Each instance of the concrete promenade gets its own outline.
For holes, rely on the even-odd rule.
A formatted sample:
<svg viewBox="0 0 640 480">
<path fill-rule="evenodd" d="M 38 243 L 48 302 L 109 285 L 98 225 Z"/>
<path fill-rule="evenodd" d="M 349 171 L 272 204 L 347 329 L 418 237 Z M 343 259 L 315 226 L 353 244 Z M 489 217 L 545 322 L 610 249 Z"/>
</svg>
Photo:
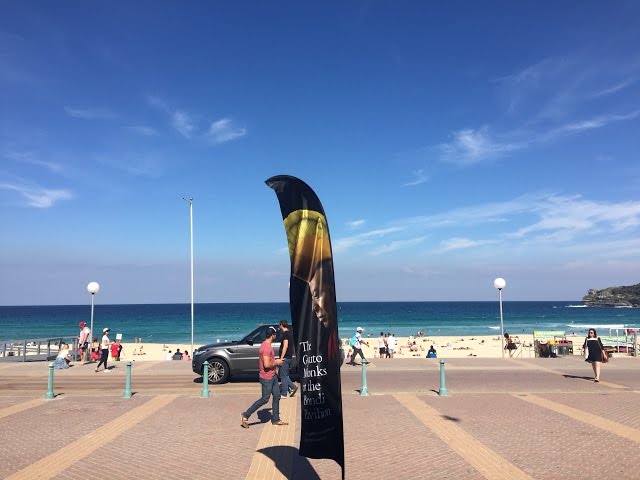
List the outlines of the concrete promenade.
<svg viewBox="0 0 640 480">
<path fill-rule="evenodd" d="M 591 366 L 578 356 L 552 359 L 446 359 L 448 397 L 438 397 L 439 375 L 438 359 L 376 359 L 367 370 L 369 397 L 359 396 L 361 368 L 344 365 L 342 371 L 346 467 L 346 479 L 576 479 L 593 478 L 640 479 L 640 358 L 616 357 L 602 368 L 601 383 L 593 383 Z M 221 386 L 210 385 L 211 399 L 200 398 L 202 385 L 191 371 L 190 362 L 135 362 L 133 366 L 132 399 L 123 399 L 126 363 L 120 362 L 108 373 L 94 373 L 92 365 L 77 365 L 67 370 L 55 370 L 54 400 L 46 400 L 48 363 L 0 363 L 0 426 L 4 443 L 0 451 L 0 478 L 23 479 L 51 478 L 60 479 L 112 478 L 129 479 L 340 479 L 340 469 L 333 461 L 307 459 L 299 456 L 300 398 L 281 400 L 281 418 L 292 423 L 286 427 L 271 426 L 268 405 L 251 418 L 249 430 L 240 428 L 240 413 L 261 395 L 258 381 L 244 378 Z"/>
</svg>

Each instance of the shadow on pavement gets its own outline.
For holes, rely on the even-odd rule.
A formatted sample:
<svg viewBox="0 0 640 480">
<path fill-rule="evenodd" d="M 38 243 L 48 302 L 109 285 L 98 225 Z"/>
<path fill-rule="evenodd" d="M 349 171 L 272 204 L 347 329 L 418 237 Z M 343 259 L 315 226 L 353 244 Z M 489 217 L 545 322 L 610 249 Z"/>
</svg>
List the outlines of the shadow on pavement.
<svg viewBox="0 0 640 480">
<path fill-rule="evenodd" d="M 321 480 L 306 457 L 300 457 L 298 448 L 287 446 L 275 446 L 261 449 L 257 451 L 262 453 L 273 461 L 276 467 L 285 478 L 298 478 L 308 480 Z M 292 457 L 292 466 L 285 460 Z"/>
<path fill-rule="evenodd" d="M 459 422 L 461 421 L 459 418 L 450 416 L 448 415 L 441 415 L 442 418 L 449 421 L 455 422 Z"/>
<path fill-rule="evenodd" d="M 567 374 L 563 374 L 563 377 L 567 378 L 576 379 L 581 379 L 591 381 L 593 380 L 593 376 L 580 376 Z"/>
</svg>

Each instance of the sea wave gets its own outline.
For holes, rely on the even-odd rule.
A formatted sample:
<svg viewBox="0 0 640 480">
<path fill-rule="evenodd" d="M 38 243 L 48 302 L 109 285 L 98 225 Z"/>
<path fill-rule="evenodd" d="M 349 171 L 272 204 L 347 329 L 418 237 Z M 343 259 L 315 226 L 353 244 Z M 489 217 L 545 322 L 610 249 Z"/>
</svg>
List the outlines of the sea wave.
<svg viewBox="0 0 640 480">
<path fill-rule="evenodd" d="M 566 305 L 565 308 L 587 308 L 587 305 L 579 304 L 577 305 Z"/>
<path fill-rule="evenodd" d="M 499 326 L 488 326 L 487 328 L 491 329 L 492 330 L 500 330 L 501 327 Z"/>
<path fill-rule="evenodd" d="M 590 329 L 588 328 L 602 329 L 621 329 L 626 328 L 626 326 L 621 324 L 603 324 L 597 325 L 575 324 L 568 324 L 565 326 L 573 328 Z"/>
</svg>

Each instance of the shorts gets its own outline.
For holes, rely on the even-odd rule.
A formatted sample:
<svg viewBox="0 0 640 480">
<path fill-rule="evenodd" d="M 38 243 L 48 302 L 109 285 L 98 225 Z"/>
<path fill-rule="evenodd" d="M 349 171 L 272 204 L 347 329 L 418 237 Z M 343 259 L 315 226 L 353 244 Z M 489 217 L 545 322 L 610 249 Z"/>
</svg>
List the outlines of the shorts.
<svg viewBox="0 0 640 480">
<path fill-rule="evenodd" d="M 386 347 L 383 347 L 379 348 L 379 354 L 382 355 L 386 354 L 387 350 L 387 348 Z"/>
<path fill-rule="evenodd" d="M 394 352 L 394 349 L 388 348 L 387 349 L 387 354 L 388 352 L 391 356 Z"/>
<path fill-rule="evenodd" d="M 88 343 L 86 343 L 82 345 L 79 347 L 79 351 L 80 350 L 84 352 L 86 351 L 88 347 Z"/>
</svg>

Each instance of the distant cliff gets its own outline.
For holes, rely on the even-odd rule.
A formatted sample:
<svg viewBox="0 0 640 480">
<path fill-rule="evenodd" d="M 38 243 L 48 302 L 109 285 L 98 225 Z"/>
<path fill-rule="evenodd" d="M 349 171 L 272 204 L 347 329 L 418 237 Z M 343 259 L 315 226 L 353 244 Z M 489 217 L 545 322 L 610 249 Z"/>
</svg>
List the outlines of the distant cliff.
<svg viewBox="0 0 640 480">
<path fill-rule="evenodd" d="M 595 307 L 640 307 L 640 283 L 632 286 L 611 287 L 600 290 L 590 289 L 587 295 L 584 296 L 582 300 L 585 305 Z"/>
</svg>

